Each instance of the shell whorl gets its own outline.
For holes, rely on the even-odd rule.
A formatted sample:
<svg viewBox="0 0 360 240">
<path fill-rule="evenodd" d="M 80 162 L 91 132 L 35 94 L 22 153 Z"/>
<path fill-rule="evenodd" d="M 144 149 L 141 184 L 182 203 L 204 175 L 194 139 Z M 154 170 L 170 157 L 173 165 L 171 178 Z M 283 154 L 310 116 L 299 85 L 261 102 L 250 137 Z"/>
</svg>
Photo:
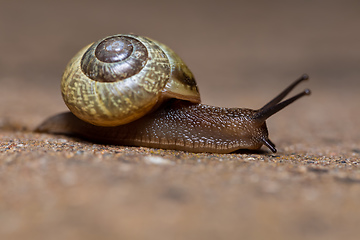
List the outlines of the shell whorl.
<svg viewBox="0 0 360 240">
<path fill-rule="evenodd" d="M 141 117 L 151 110 L 157 103 L 160 97 L 161 92 L 170 78 L 171 68 L 169 60 L 164 52 L 156 43 L 147 38 L 133 35 L 115 35 L 101 40 L 83 49 L 75 55 L 66 68 L 61 82 L 62 94 L 65 102 L 69 109 L 79 118 L 95 125 L 104 126 L 114 126 L 124 124 L 132 121 Z"/>
<path fill-rule="evenodd" d="M 101 82 L 116 82 L 133 76 L 142 70 L 147 62 L 148 58 L 148 52 L 146 46 L 136 39 L 124 36 L 112 36 L 99 41 L 91 46 L 84 54 L 81 61 L 81 68 L 85 75 L 94 80 Z"/>
</svg>

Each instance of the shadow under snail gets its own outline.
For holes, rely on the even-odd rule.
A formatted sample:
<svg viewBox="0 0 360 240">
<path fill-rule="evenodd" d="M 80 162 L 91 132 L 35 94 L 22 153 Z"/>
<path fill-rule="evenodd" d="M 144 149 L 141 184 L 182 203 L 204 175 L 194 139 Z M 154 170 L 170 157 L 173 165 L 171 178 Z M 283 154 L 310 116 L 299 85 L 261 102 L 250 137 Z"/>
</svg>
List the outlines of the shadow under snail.
<svg viewBox="0 0 360 240">
<path fill-rule="evenodd" d="M 305 74 L 289 86 L 263 107 L 257 110 L 242 108 L 227 108 L 211 106 L 200 103 L 200 97 L 197 85 L 191 72 L 176 53 L 164 45 L 154 40 L 141 36 L 120 34 L 104 38 L 80 50 L 71 60 L 66 68 L 61 81 L 61 88 L 63 99 L 71 112 L 61 113 L 46 120 L 37 128 L 37 132 L 71 135 L 91 141 L 108 144 L 149 147 L 197 152 L 230 153 L 240 149 L 258 150 L 263 145 L 267 146 L 272 152 L 276 152 L 275 144 L 270 141 L 266 124 L 266 119 L 301 97 L 311 94 L 309 88 L 286 100 L 282 101 L 289 92 L 297 85 L 309 77 Z"/>
</svg>

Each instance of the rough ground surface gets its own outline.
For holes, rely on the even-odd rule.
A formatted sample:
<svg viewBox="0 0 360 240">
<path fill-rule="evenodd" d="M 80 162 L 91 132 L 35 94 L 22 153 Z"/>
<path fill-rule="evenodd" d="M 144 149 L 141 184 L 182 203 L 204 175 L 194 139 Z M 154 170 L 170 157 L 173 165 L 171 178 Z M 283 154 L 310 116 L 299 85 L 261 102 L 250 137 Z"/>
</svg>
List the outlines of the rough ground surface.
<svg viewBox="0 0 360 240">
<path fill-rule="evenodd" d="M 124 3 L 105 1 L 86 5 L 80 1 L 63 2 L 55 4 L 44 1 L 15 2 L 2 4 L 0 11 L 0 84 L 0 239 L 232 239 L 359 239 L 360 205 L 360 146 L 359 123 L 360 35 L 358 30 L 360 4 L 356 1 L 296 2 L 291 4 L 286 1 L 241 1 L 235 5 L 233 1 L 210 4 L 206 2 L 172 4 L 159 2 L 143 2 Z M 270 119 L 268 123 L 271 138 L 280 150 L 275 154 L 266 151 L 225 154 L 201 154 L 145 148 L 98 145 L 68 137 L 33 133 L 32 129 L 48 116 L 66 110 L 58 89 L 61 73 L 66 63 L 80 47 L 101 37 L 120 32 L 132 32 L 150 36 L 171 46 L 184 58 L 196 76 L 204 102 L 215 105 L 259 108 L 290 82 L 306 71 L 312 78 L 294 92 L 310 87 L 313 93 Z M 125 8 L 125 14 L 118 13 Z"/>
</svg>

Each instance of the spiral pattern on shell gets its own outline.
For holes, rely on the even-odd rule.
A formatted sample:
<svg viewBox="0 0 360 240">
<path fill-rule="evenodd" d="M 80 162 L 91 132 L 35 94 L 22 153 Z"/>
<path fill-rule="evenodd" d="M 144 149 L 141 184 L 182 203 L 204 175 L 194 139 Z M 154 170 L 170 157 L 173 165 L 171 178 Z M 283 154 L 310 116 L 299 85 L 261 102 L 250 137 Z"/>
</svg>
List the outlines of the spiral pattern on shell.
<svg viewBox="0 0 360 240">
<path fill-rule="evenodd" d="M 148 59 L 148 52 L 146 47 L 138 40 L 123 36 L 113 36 L 103 40 L 97 44 L 93 44 L 84 54 L 81 61 L 81 70 L 91 79 L 101 82 L 114 82 L 126 79 L 140 72 L 144 67 Z"/>
<path fill-rule="evenodd" d="M 96 42 L 89 47 L 86 47 L 76 54 L 74 58 L 70 61 L 63 75 L 61 84 L 63 97 L 66 104 L 71 111 L 79 118 L 95 125 L 104 126 L 114 126 L 127 123 L 139 118 L 151 110 L 155 105 L 159 99 L 159 94 L 165 86 L 170 77 L 171 69 L 170 63 L 166 55 L 156 43 L 147 38 L 133 35 L 115 35 Z"/>
</svg>

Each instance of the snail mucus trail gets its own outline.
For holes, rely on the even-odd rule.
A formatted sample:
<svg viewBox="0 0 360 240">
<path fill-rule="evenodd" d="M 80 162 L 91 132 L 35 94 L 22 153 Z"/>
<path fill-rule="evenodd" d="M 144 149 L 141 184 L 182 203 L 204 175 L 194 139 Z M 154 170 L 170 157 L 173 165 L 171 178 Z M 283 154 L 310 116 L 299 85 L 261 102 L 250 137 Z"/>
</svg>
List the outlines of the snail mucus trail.
<svg viewBox="0 0 360 240">
<path fill-rule="evenodd" d="M 274 144 L 269 138 L 266 123 L 266 119 L 300 98 L 310 94 L 310 90 L 306 89 L 298 94 L 286 100 L 282 101 L 294 87 L 308 78 L 306 73 L 260 109 L 256 110 L 244 108 L 227 108 L 211 106 L 200 103 L 200 97 L 196 83 L 191 72 L 176 53 L 166 46 L 154 40 L 142 36 L 120 34 L 105 38 L 81 50 L 69 63 L 64 73 L 61 84 L 64 101 L 71 111 L 53 116 L 43 122 L 35 131 L 41 132 L 70 135 L 98 143 L 118 145 L 139 146 L 197 152 L 230 153 L 240 149 L 258 150 L 263 144 L 273 152 L 277 151 Z M 140 92 L 140 97 L 134 94 Z M 124 98 L 117 101 L 117 97 Z M 149 102 L 145 99 L 150 97 Z M 134 111 L 135 117 L 131 116 Z"/>
</svg>

